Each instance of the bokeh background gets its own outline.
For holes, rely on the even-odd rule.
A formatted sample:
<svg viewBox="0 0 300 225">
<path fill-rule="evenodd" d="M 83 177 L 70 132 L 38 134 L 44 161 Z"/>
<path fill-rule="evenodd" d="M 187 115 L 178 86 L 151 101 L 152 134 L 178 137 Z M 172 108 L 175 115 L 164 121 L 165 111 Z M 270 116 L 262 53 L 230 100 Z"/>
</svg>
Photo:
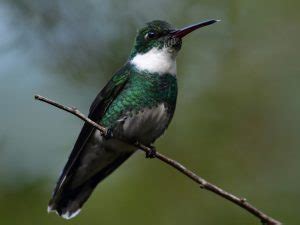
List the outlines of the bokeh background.
<svg viewBox="0 0 300 225">
<path fill-rule="evenodd" d="M 46 207 L 56 180 L 70 152 L 82 125 L 81 121 L 73 116 L 42 103 L 34 101 L 33 94 L 40 94 L 78 108 L 86 114 L 92 100 L 112 75 L 127 59 L 138 27 L 153 19 L 167 20 L 178 27 L 210 18 L 221 19 L 222 22 L 198 31 L 187 37 L 177 61 L 179 89 L 178 104 L 174 119 L 168 131 L 156 144 L 160 151 L 178 160 L 205 178 L 234 193 L 247 199 L 262 210 L 287 224 L 299 224 L 300 172 L 300 138 L 300 70 L 299 55 L 300 25 L 299 2 L 295 0 L 236 1 L 197 0 L 128 1 L 104 0 L 68 1 L 54 0 L 1 0 L 0 5 L 0 199 L 0 223 L 13 225 L 52 224 L 155 224 L 159 225 L 176 224 L 229 224 L 259 224 L 258 220 L 234 205 L 208 192 L 202 190 L 179 173 L 156 160 L 144 160 L 144 153 L 138 152 L 98 187 L 79 216 L 68 222 L 53 214 L 47 214 Z"/>
</svg>

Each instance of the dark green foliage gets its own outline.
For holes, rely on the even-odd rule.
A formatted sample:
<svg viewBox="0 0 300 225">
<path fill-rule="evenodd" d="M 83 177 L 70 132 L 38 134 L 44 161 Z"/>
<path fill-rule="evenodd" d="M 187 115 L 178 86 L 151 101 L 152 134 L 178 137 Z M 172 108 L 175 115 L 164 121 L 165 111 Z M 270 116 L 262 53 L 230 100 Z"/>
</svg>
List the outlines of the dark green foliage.
<svg viewBox="0 0 300 225">
<path fill-rule="evenodd" d="M 36 224 L 51 225 L 100 224 L 113 225 L 120 224 L 167 225 L 186 224 L 223 225 L 260 224 L 256 219 L 230 203 L 199 189 L 183 176 L 156 160 L 145 160 L 143 152 L 138 152 L 115 173 L 101 184 L 78 217 L 68 222 L 53 214 L 47 214 L 46 207 L 54 185 L 82 125 L 81 121 L 71 115 L 33 101 L 32 94 L 41 94 L 75 107 L 86 113 L 95 96 L 128 57 L 137 28 L 145 22 L 154 19 L 163 19 L 179 27 L 210 18 L 222 19 L 218 25 L 196 32 L 186 39 L 177 61 L 179 90 L 175 116 L 166 133 L 155 145 L 159 151 L 179 161 L 192 170 L 229 191 L 246 198 L 258 207 L 287 224 L 300 224 L 299 210 L 300 186 L 299 172 L 300 88 L 299 54 L 300 24 L 299 1 L 294 0 L 278 1 L 198 1 L 194 0 L 136 1 L 62 1 L 4 0 L 0 3 L 1 19 L 1 80 L 0 84 L 1 102 L 0 172 L 1 176 L 0 193 L 0 224 L 11 225 L 31 225 Z"/>
</svg>

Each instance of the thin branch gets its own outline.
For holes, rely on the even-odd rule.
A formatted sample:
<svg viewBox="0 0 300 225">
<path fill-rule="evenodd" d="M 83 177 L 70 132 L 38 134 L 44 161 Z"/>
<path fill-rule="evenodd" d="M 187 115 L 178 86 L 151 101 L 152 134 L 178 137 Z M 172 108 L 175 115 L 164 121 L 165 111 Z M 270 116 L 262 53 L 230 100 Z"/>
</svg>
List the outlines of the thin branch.
<svg viewBox="0 0 300 225">
<path fill-rule="evenodd" d="M 174 168 L 191 179 L 195 182 L 199 184 L 201 188 L 212 192 L 228 200 L 241 207 L 253 215 L 261 220 L 262 224 L 267 225 L 281 225 L 282 223 L 274 219 L 252 205 L 244 198 L 240 198 L 230 193 L 225 191 L 219 187 L 207 181 L 190 170 L 178 162 L 156 151 L 154 156 L 158 159 L 173 167 Z M 100 131 L 104 135 L 106 135 L 107 129 L 98 124 L 87 117 L 74 107 L 68 107 L 60 104 L 54 101 L 39 95 L 34 95 L 35 99 L 47 103 L 72 114 L 84 121 L 88 123 Z M 144 145 L 140 144 L 135 144 L 127 143 L 132 145 L 149 154 L 154 152 L 150 148 Z"/>
</svg>

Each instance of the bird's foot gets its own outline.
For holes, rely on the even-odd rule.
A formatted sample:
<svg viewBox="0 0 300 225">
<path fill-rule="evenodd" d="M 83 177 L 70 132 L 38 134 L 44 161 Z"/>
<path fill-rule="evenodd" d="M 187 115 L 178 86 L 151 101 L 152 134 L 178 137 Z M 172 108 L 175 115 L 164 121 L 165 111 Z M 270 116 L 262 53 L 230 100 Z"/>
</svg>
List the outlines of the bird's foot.
<svg viewBox="0 0 300 225">
<path fill-rule="evenodd" d="M 155 146 L 150 145 L 149 148 L 150 150 L 146 152 L 146 158 L 150 158 L 151 159 L 156 157 L 156 150 Z"/>
<path fill-rule="evenodd" d="M 111 128 L 107 128 L 105 134 L 104 132 L 103 137 L 107 140 L 112 138 L 113 137 L 113 133 Z"/>
</svg>

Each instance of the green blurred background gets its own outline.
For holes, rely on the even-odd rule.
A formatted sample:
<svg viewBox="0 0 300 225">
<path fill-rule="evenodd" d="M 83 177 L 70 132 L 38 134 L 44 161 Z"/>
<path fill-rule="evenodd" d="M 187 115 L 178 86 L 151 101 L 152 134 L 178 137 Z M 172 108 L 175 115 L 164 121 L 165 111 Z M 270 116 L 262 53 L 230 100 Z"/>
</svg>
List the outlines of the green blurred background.
<svg viewBox="0 0 300 225">
<path fill-rule="evenodd" d="M 152 19 L 163 19 L 179 27 L 207 19 L 221 19 L 222 22 L 195 32 L 185 39 L 177 61 L 179 89 L 178 103 L 173 122 L 167 132 L 156 144 L 160 151 L 181 162 L 205 178 L 234 193 L 247 199 L 262 210 L 287 224 L 299 224 L 300 170 L 299 132 L 300 128 L 300 71 L 299 54 L 300 26 L 299 1 L 293 0 L 238 1 L 194 0 L 113 1 L 103 0 L 70 1 L 52 0 L 1 0 L 0 5 L 0 124 L 0 224 L 19 225 L 46 224 L 155 224 L 159 225 L 176 224 L 229 224 L 260 224 L 255 218 L 236 206 L 198 187 L 182 175 L 157 160 L 144 160 L 144 153 L 138 152 L 99 186 L 86 204 L 81 214 L 71 221 L 66 221 L 53 214 L 47 214 L 46 207 L 56 181 L 80 130 L 82 122 L 73 116 L 33 100 L 33 94 L 40 94 L 78 108 L 86 114 L 92 100 L 112 75 L 127 59 L 137 28 Z"/>
</svg>

